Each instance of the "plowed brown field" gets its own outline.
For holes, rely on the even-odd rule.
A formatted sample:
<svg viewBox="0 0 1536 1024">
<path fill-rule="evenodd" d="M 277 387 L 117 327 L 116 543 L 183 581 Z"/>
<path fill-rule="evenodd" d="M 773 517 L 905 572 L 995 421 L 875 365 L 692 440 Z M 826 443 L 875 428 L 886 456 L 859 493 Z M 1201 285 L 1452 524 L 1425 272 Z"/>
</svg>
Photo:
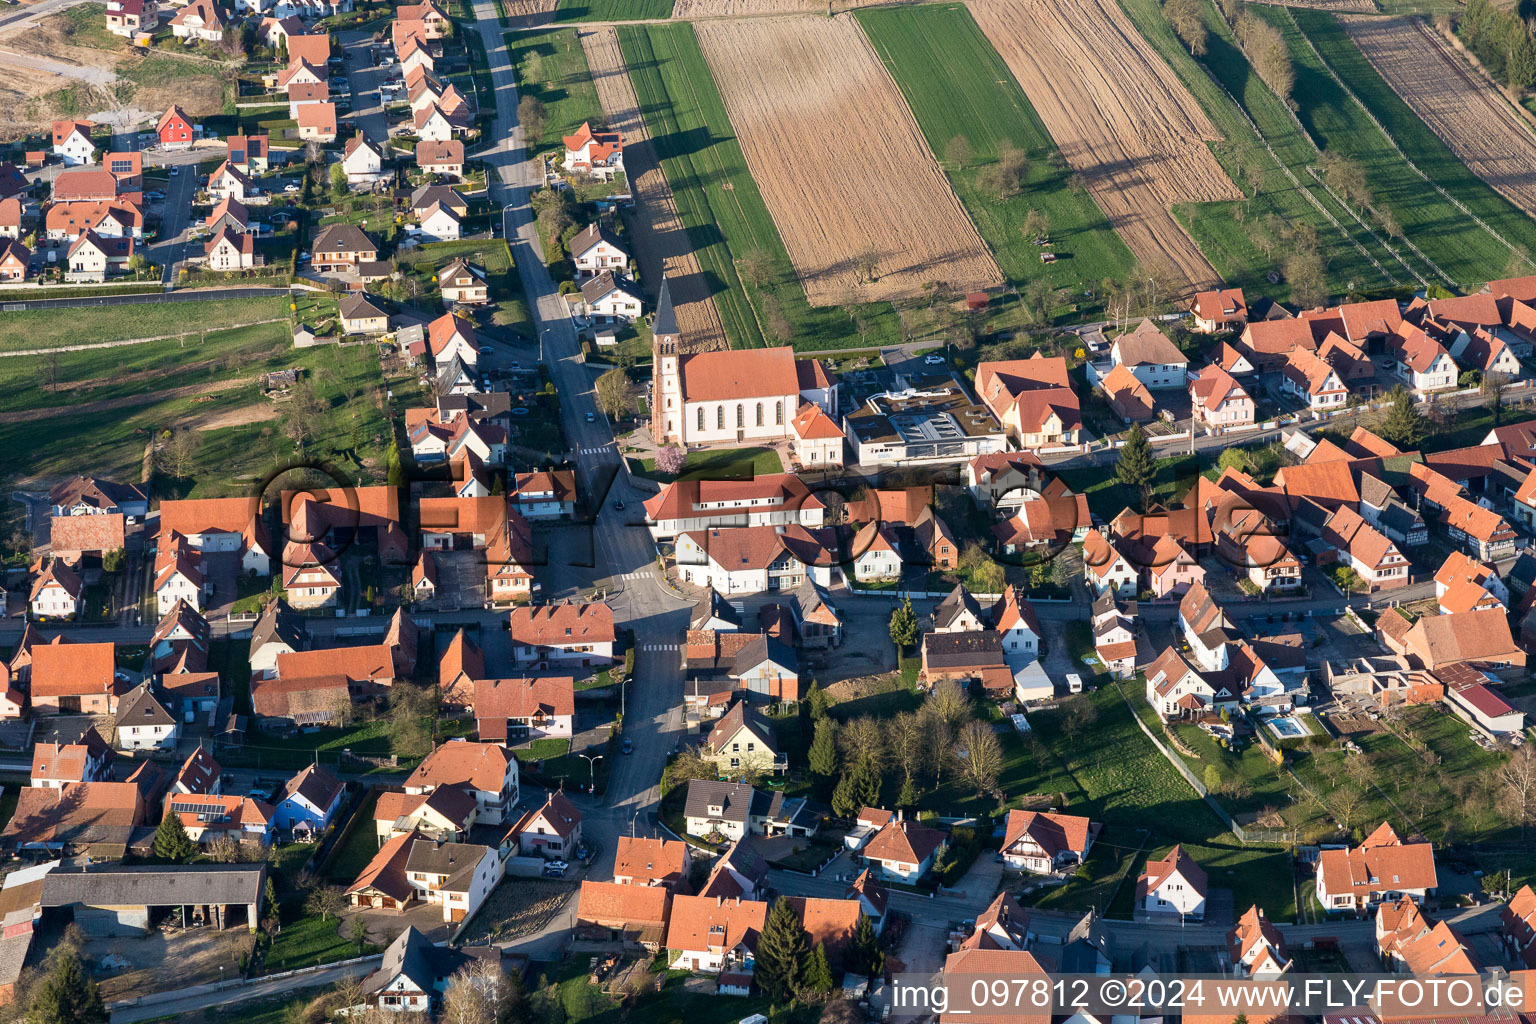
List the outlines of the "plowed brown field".
<svg viewBox="0 0 1536 1024">
<path fill-rule="evenodd" d="M 696 21 L 695 32 L 753 175 L 812 305 L 840 304 L 853 295 L 866 302 L 921 295 L 924 283 L 940 280 L 965 290 L 1000 284 L 1001 274 L 928 148 L 904 100 L 851 14 L 831 18 L 796 17 Z M 856 268 L 866 252 L 876 259 L 873 280 L 862 279 Z"/>
<path fill-rule="evenodd" d="M 672 17 L 678 19 L 749 15 L 806 13 L 830 14 L 890 2 L 890 0 L 832 0 L 829 6 L 828 0 L 676 0 Z"/>
<path fill-rule="evenodd" d="M 509 16 L 516 24 L 524 26 L 551 21 L 559 0 L 505 0 L 505 6 Z"/>
<path fill-rule="evenodd" d="M 629 184 L 636 201 L 636 250 L 643 280 L 658 288 L 664 273 L 668 279 L 679 327 L 686 345 L 691 352 L 729 348 L 720 318 L 675 207 L 671 190 L 656 160 L 614 30 L 607 26 L 579 32 L 598 97 L 611 128 L 620 132 L 626 141 L 625 161 Z"/>
<path fill-rule="evenodd" d="M 1205 144 L 1220 137 L 1199 106 L 1161 57 L 1141 36 L 1113 0 L 972 0 L 970 7 L 981 29 L 1012 71 L 1070 165 L 1082 175 L 1090 192 L 1133 253 L 1144 262 L 1170 264 L 1189 286 L 1215 282 L 1215 272 L 1169 211 L 1174 203 L 1241 199 L 1241 195 Z"/>
<path fill-rule="evenodd" d="M 1434 30 L 1410 18 L 1377 18 L 1347 17 L 1339 19 L 1348 33 L 1382 77 L 1469 169 L 1530 215 L 1536 215 L 1536 136 L 1493 85 L 1482 79 Z"/>
</svg>

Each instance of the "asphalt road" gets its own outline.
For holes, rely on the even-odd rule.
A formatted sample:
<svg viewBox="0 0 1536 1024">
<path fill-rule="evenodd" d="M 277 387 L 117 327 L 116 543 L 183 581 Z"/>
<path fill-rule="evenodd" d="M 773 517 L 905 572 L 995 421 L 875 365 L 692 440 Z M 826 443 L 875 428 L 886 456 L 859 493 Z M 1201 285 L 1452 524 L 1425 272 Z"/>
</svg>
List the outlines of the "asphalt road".
<svg viewBox="0 0 1536 1024">
<path fill-rule="evenodd" d="M 595 557 L 620 585 L 609 597 L 618 624 L 633 631 L 637 642 L 635 674 L 626 699 L 625 735 L 633 741 L 635 751 L 610 765 L 607 791 L 600 803 L 577 798 L 584 815 L 584 835 L 599 853 L 588 878 L 611 878 L 614 848 L 618 835 L 645 831 L 643 824 L 660 803 L 658 782 L 667 754 L 681 737 L 682 678 L 679 649 L 691 606 L 665 589 L 654 573 L 655 550 L 647 532 L 629 527 L 629 517 L 612 509 L 616 500 L 632 507 L 655 489 L 637 489 L 624 470 L 609 424 L 596 407 L 591 374 L 580 359 L 575 331 L 541 257 L 529 200 L 541 174 L 524 149 L 523 132 L 516 119 L 517 91 L 493 0 L 476 0 L 473 7 L 488 58 L 498 111 L 490 146 L 474 155 L 486 162 L 491 197 L 504 207 L 504 230 L 538 331 L 542 353 L 561 398 L 561 414 L 568 447 L 585 453 L 577 463 L 578 485 L 602 503 L 594 533 Z M 554 954 L 564 945 L 566 921 L 558 919 L 542 933 L 509 943 L 511 948 L 534 955 Z"/>
<path fill-rule="evenodd" d="M 371 55 L 372 32 L 355 30 L 338 34 L 346 59 L 344 72 L 348 80 L 352 110 L 343 118 L 351 121 L 371 142 L 387 146 L 389 124 L 378 87 L 391 69 L 373 66 Z"/>
</svg>

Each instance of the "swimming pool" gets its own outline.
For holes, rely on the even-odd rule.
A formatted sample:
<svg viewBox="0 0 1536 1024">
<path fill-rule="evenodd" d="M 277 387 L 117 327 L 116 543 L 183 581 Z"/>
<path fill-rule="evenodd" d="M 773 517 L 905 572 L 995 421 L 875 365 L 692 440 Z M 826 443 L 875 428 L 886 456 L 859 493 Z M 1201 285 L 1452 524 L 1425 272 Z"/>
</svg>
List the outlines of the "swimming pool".
<svg viewBox="0 0 1536 1024">
<path fill-rule="evenodd" d="M 1267 723 L 1270 729 L 1278 736 L 1282 738 L 1299 738 L 1308 735 L 1308 730 L 1292 716 L 1281 717 L 1271 718 Z"/>
</svg>

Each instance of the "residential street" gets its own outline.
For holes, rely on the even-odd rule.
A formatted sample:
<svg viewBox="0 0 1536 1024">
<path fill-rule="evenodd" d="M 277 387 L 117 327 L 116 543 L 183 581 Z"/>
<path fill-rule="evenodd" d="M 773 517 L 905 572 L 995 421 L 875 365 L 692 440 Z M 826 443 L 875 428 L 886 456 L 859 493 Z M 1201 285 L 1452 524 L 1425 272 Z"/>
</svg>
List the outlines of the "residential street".
<svg viewBox="0 0 1536 1024">
<path fill-rule="evenodd" d="M 539 335 L 541 348 L 562 401 L 561 414 L 569 447 L 587 453 L 578 463 L 578 485 L 603 509 L 594 530 L 594 552 L 601 568 L 598 575 L 618 579 L 654 567 L 656 553 L 647 531 L 628 526 L 629 517 L 611 508 L 617 499 L 634 507 L 650 492 L 636 487 L 625 470 L 606 419 L 596 407 L 590 375 L 580 359 L 575 332 L 540 255 L 529 197 L 540 180 L 538 166 L 528 160 L 516 114 L 518 98 L 493 0 L 476 0 L 473 7 L 489 62 L 498 107 L 492 145 L 474 154 L 486 162 L 491 196 L 503 209 L 504 228 Z M 633 630 L 638 642 L 634 681 L 628 693 L 624 731 L 634 744 L 634 752 L 611 765 L 607 793 L 599 806 L 577 799 L 585 814 L 584 835 L 599 853 L 588 877 L 611 878 L 615 841 L 634 824 L 639 830 L 659 802 L 659 778 L 668 753 L 681 736 L 682 677 L 678 647 L 689 618 L 689 604 L 666 590 L 656 577 L 648 575 L 627 580 L 609 596 L 619 626 Z M 511 949 L 534 954 L 553 953 L 565 942 L 567 922 L 556 919 L 544 932 L 508 943 Z"/>
</svg>

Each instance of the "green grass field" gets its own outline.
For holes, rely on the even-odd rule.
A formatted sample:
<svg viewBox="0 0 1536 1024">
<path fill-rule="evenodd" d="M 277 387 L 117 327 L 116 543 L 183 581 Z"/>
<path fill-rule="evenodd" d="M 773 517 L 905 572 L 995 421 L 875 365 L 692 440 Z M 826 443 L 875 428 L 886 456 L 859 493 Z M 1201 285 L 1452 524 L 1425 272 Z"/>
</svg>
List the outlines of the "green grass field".
<svg viewBox="0 0 1536 1024">
<path fill-rule="evenodd" d="M 1299 105 L 1298 116 L 1321 147 L 1355 159 L 1362 165 L 1375 202 L 1393 212 L 1410 240 L 1451 280 L 1451 287 L 1467 293 L 1507 270 L 1512 250 L 1429 185 L 1391 145 L 1391 141 L 1328 72 L 1330 67 L 1372 111 L 1418 168 L 1513 244 L 1536 250 L 1536 224 L 1474 176 L 1393 93 L 1330 14 L 1264 8 L 1259 14 L 1286 34 L 1296 72 L 1294 96 Z"/>
<path fill-rule="evenodd" d="M 1153 44 L 1225 138 L 1211 148 L 1230 177 L 1252 197 L 1246 202 L 1183 204 L 1174 213 L 1227 283 L 1276 300 L 1289 300 L 1289 284 L 1271 284 L 1264 275 L 1284 260 L 1284 242 L 1269 256 L 1253 241 L 1259 225 L 1272 215 L 1284 226 L 1304 224 L 1316 229 L 1330 292 L 1338 296 L 1389 288 L 1394 285 L 1357 250 L 1354 225 L 1342 231 L 1312 205 L 1284 171 L 1288 167 L 1303 184 L 1311 180 L 1296 160 L 1315 159 L 1315 151 L 1282 148 L 1286 131 L 1297 134 L 1277 99 L 1256 77 L 1211 8 L 1204 10 L 1212 35 L 1206 64 L 1232 95 L 1216 84 L 1176 38 L 1156 0 L 1119 0 L 1121 6 L 1143 36 Z M 1280 160 L 1268 153 L 1245 114 L 1251 115 L 1267 138 L 1272 131 L 1283 137 L 1275 148 Z M 1329 202 L 1336 219 L 1344 223 L 1342 212 Z M 1243 108 L 1231 98 L 1240 96 Z"/>
<path fill-rule="evenodd" d="M 284 317 L 287 309 L 280 296 L 166 303 L 152 303 L 130 306 L 92 306 L 0 313 L 0 352 L 162 336 L 189 331 L 210 330 Z"/>
<path fill-rule="evenodd" d="M 506 34 L 509 59 L 514 67 L 520 96 L 533 96 L 545 106 L 546 123 L 540 137 L 533 141 L 533 150 L 544 151 L 559 145 L 562 136 L 570 134 L 584 121 L 601 121 L 603 111 L 594 88 L 583 48 L 573 28 L 553 28 L 538 31 Z"/>
<path fill-rule="evenodd" d="M 225 416 L 245 421 L 198 431 L 204 443 L 193 458 L 184 484 L 163 481 L 178 496 L 216 496 L 243 492 L 298 453 L 259 391 L 259 375 L 271 370 L 302 367 L 326 409 L 306 454 L 328 460 L 361 480 L 383 479 L 383 452 L 391 436 L 377 352 L 372 348 L 325 347 L 295 352 L 285 321 L 209 333 L 206 337 L 43 356 L 0 358 L 0 412 L 54 411 L 67 402 L 80 414 L 39 416 L 0 423 L 0 447 L 28 452 L 27 472 L 41 479 L 81 472 L 140 482 L 144 453 L 152 433 L 174 425 L 208 423 L 207 417 Z M 127 404 L 93 412 L 85 404 L 117 400 Z M 200 388 L 182 395 L 166 393 L 173 388 Z"/>
<path fill-rule="evenodd" d="M 1001 735 L 1006 761 L 998 785 L 1016 807 L 1026 795 L 1060 795 L 1065 813 L 1082 814 L 1108 826 L 1094 861 L 1095 879 L 1050 900 L 1048 905 L 1112 910 L 1118 916 L 1129 917 L 1134 878 L 1148 852 L 1159 856 L 1175 843 L 1182 843 L 1211 876 L 1212 884 L 1233 889 L 1240 911 L 1256 901 L 1276 920 L 1290 920 L 1295 914 L 1295 897 L 1290 885 L 1276 885 L 1276 878 L 1289 878 L 1286 853 L 1277 847 L 1242 844 L 1227 831 L 1211 809 L 1142 734 L 1119 688 L 1102 675 L 1096 692 L 1065 701 L 1053 710 L 1029 712 L 1035 742 L 1026 741 L 1011 731 Z M 949 815 L 985 809 L 966 786 L 951 784 L 924 795 L 920 803 Z M 1106 908 L 1112 886 L 1107 880 L 1141 844 L 1141 830 L 1147 830 L 1144 849 L 1130 869 L 1131 877 Z M 1125 692 L 1133 702 L 1142 698 L 1129 683 Z"/>
<path fill-rule="evenodd" d="M 681 216 L 733 348 L 789 343 L 804 349 L 857 347 L 894 343 L 901 334 L 896 316 L 888 304 L 857 307 L 851 312 L 839 307 L 810 307 L 768 210 L 754 182 L 690 25 L 680 24 L 619 27 L 618 36 L 639 103 Z M 743 259 L 761 255 L 765 273 L 760 281 L 748 281 L 737 271 Z"/>
<path fill-rule="evenodd" d="M 626 21 L 670 18 L 673 7 L 673 0 L 560 0 L 555 15 L 556 22 L 583 22 Z"/>
<path fill-rule="evenodd" d="M 1046 129 L 1003 62 L 962 4 L 862 10 L 856 15 L 874 47 L 902 91 L 928 143 L 1007 277 L 1017 283 L 1040 280 L 1078 292 L 1097 287 L 1105 277 L 1120 278 L 1130 271 L 1134 258 L 1089 194 L 1069 189 L 1070 172 Z M 1025 151 L 1030 159 L 1026 193 L 1003 201 L 977 186 L 978 175 L 1006 143 Z M 1022 236 L 1021 229 L 1030 209 L 1037 209 L 1048 217 L 1053 248 L 1068 257 L 1048 266 L 1039 262 L 1040 249 Z M 972 156 L 962 165 L 946 159 L 946 147 L 956 136 L 966 140 Z"/>
<path fill-rule="evenodd" d="M 1332 273 L 1347 294 L 1359 294 L 1392 287 L 1404 287 L 1415 282 L 1411 272 L 1385 244 L 1386 231 L 1369 216 L 1364 224 L 1333 197 L 1308 171 L 1319 159 L 1318 149 L 1300 127 L 1279 97 L 1256 75 L 1228 26 L 1208 0 L 1203 9 L 1210 35 L 1207 52 L 1198 60 L 1210 71 L 1254 123 L 1275 154 L 1267 179 L 1272 178 L 1275 189 L 1301 189 L 1286 196 L 1286 203 L 1303 202 L 1327 247 Z M 1213 233 L 1221 225 L 1212 218 L 1203 221 Z M 1332 218 L 1332 222 L 1316 211 L 1320 205 Z M 1295 179 L 1295 183 L 1278 168 L 1283 165 Z M 1241 244 L 1251 246 L 1250 239 L 1240 238 Z M 1279 194 L 1272 192 L 1270 198 L 1279 200 Z"/>
<path fill-rule="evenodd" d="M 784 468 L 775 450 L 758 448 L 703 450 L 690 453 L 687 457 L 682 472 L 675 478 L 657 469 L 654 460 L 630 459 L 631 470 L 637 475 L 663 483 L 678 479 L 748 479 L 757 475 L 781 473 Z"/>
</svg>

